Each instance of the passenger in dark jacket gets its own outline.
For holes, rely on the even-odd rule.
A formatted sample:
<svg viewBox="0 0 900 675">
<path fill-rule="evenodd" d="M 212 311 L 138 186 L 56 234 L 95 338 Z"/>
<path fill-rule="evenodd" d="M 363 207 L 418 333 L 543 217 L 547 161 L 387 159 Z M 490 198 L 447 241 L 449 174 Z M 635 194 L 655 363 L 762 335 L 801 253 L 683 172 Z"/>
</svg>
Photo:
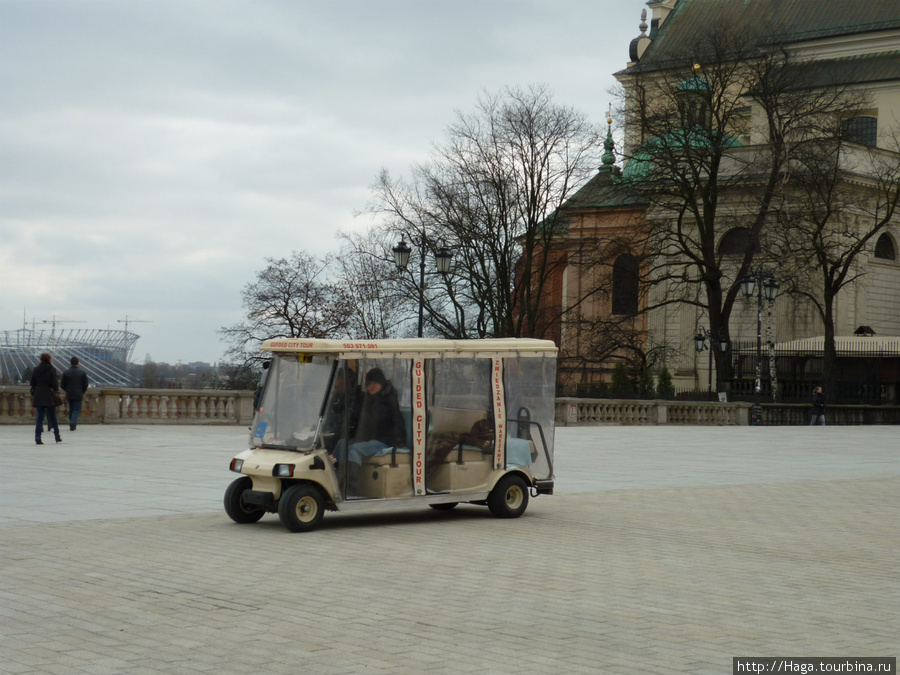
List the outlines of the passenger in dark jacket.
<svg viewBox="0 0 900 675">
<path fill-rule="evenodd" d="M 399 406 L 398 392 L 378 368 L 374 368 L 365 375 L 365 392 L 357 401 L 351 414 L 351 427 L 355 426 L 355 433 L 349 447 L 349 461 L 360 464 L 363 458 L 376 455 L 387 449 L 394 447 L 404 447 L 406 442 L 405 424 Z M 340 463 L 347 451 L 345 442 L 341 441 L 335 449 L 335 457 Z"/>
<path fill-rule="evenodd" d="M 71 367 L 64 372 L 61 379 L 61 387 L 65 392 L 68 403 L 69 415 L 69 422 L 70 430 L 76 430 L 77 422 L 81 409 L 84 395 L 88 388 L 88 377 L 84 370 L 79 367 L 79 359 L 73 356 L 70 360 Z"/>
<path fill-rule="evenodd" d="M 35 431 L 35 438 L 36 444 L 43 444 L 41 438 L 45 414 L 48 418 L 50 425 L 54 432 L 57 444 L 62 441 L 59 430 L 53 393 L 59 394 L 59 381 L 56 369 L 52 365 L 51 355 L 43 352 L 40 356 L 40 363 L 34 370 L 30 381 L 33 400 L 32 405 L 37 409 L 37 415 Z"/>
<path fill-rule="evenodd" d="M 354 439 L 354 443 L 376 440 L 388 447 L 401 447 L 405 444 L 406 438 L 403 419 L 399 406 L 398 393 L 391 383 L 387 381 L 382 371 L 374 367 L 365 377 L 365 392 L 359 404 L 359 412 L 355 415 L 358 419 Z"/>
</svg>

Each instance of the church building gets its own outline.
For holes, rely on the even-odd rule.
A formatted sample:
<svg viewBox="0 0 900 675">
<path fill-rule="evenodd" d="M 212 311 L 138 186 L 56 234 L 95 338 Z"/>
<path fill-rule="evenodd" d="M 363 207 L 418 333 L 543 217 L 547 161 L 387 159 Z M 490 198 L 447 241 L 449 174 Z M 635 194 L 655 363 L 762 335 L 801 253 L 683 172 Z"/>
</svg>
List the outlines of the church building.
<svg viewBox="0 0 900 675">
<path fill-rule="evenodd" d="M 649 0 L 638 24 L 639 35 L 628 45 L 627 65 L 616 74 L 624 92 L 615 112 L 610 109 L 606 149 L 599 172 L 562 207 L 568 227 L 556 244 L 566 259 L 552 304 L 564 311 L 555 339 L 560 343 L 559 382 L 562 394 L 587 394 L 611 380 L 617 362 L 658 374 L 663 366 L 672 374 L 676 390 L 760 391 L 760 372 L 765 370 L 769 393 L 784 369 L 780 354 L 821 356 L 831 343 L 839 356 L 900 347 L 900 3 L 884 0 L 857 3 L 835 0 Z"/>
</svg>

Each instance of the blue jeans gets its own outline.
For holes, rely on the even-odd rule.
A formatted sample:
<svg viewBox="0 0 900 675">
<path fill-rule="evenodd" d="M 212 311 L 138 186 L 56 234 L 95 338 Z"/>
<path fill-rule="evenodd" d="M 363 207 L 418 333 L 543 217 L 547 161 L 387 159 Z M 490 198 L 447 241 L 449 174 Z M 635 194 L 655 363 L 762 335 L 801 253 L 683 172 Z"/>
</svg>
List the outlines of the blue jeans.
<svg viewBox="0 0 900 675">
<path fill-rule="evenodd" d="M 349 457 L 349 461 L 354 463 L 361 464 L 363 458 L 375 455 L 380 451 L 391 446 L 377 440 L 364 441 L 350 444 L 348 452 L 346 439 L 341 439 L 337 444 L 333 453 L 334 457 L 341 463 Z"/>
<path fill-rule="evenodd" d="M 37 414 L 35 433 L 35 439 L 40 441 L 42 433 L 44 419 L 46 415 L 54 432 L 57 439 L 60 435 L 56 413 L 56 410 L 54 406 L 40 406 L 36 408 Z"/>
<path fill-rule="evenodd" d="M 82 400 L 75 401 L 68 401 L 69 411 L 69 422 L 72 426 L 76 425 L 82 406 Z"/>
</svg>

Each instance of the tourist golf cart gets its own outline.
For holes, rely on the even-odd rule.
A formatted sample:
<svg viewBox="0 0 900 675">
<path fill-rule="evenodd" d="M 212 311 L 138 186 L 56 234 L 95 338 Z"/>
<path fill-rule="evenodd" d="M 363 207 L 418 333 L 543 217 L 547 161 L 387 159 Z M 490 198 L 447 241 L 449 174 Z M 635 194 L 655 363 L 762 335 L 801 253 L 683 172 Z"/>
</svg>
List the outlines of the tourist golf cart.
<svg viewBox="0 0 900 675">
<path fill-rule="evenodd" d="M 320 523 L 325 511 L 357 511 L 388 507 L 425 507 L 446 511 L 461 503 L 486 505 L 495 517 L 516 518 L 525 511 L 530 496 L 553 493 L 554 399 L 557 349 L 551 341 L 528 339 L 462 340 L 403 339 L 358 342 L 316 339 L 280 339 L 266 341 L 261 348 L 273 357 L 251 431 L 250 448 L 232 459 L 230 469 L 242 475 L 227 488 L 224 499 L 225 512 L 237 523 L 255 523 L 267 513 L 277 513 L 289 531 L 310 531 Z"/>
</svg>

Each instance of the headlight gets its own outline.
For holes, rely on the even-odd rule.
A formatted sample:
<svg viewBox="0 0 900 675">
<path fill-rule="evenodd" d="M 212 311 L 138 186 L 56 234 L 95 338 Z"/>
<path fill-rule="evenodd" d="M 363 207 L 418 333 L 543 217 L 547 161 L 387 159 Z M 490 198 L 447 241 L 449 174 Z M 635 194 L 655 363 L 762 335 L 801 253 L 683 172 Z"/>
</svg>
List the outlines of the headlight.
<svg viewBox="0 0 900 675">
<path fill-rule="evenodd" d="M 243 460 L 235 458 L 231 462 L 230 468 L 232 471 L 239 472 L 242 470 Z"/>
<path fill-rule="evenodd" d="M 295 464 L 275 464 L 273 471 L 273 476 L 283 478 L 292 477 L 294 474 Z"/>
</svg>

